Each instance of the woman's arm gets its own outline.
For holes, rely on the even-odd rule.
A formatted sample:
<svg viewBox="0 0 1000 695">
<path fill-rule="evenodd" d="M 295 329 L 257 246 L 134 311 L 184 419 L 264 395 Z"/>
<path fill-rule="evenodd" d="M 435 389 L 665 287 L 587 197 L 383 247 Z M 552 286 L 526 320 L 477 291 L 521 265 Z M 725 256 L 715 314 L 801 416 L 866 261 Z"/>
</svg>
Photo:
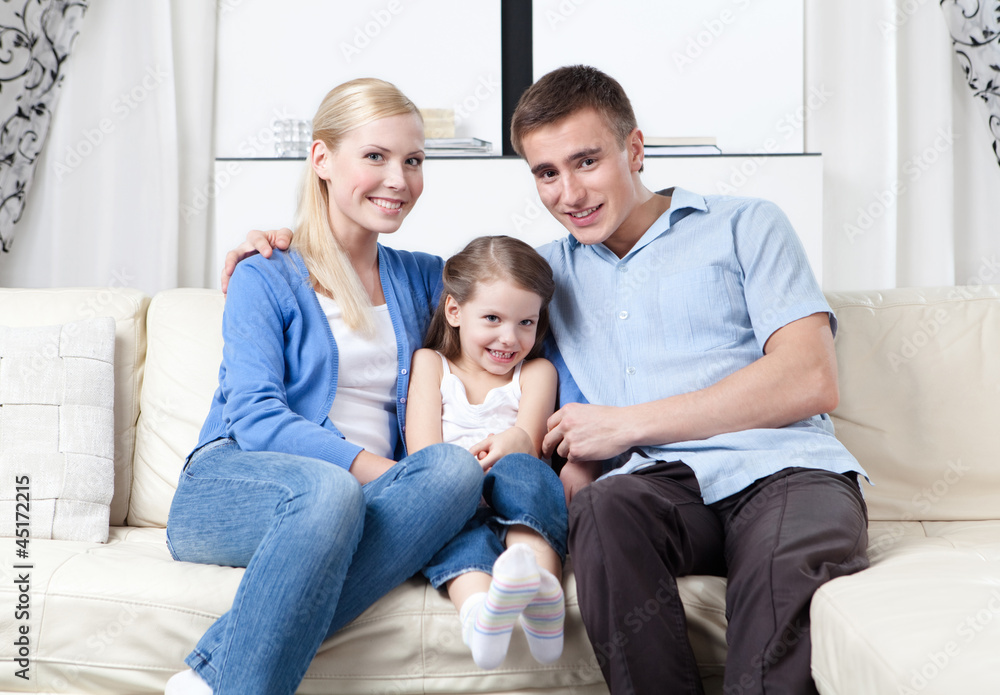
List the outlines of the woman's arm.
<svg viewBox="0 0 1000 695">
<path fill-rule="evenodd" d="M 435 351 L 424 348 L 414 352 L 411 364 L 411 375 L 407 398 L 407 419 L 405 425 L 405 432 L 407 451 L 411 454 L 433 444 L 442 442 L 442 413 L 441 382 L 443 375 L 441 358 Z"/>
<path fill-rule="evenodd" d="M 274 451 L 323 459 L 347 469 L 351 467 L 361 448 L 290 408 L 285 387 L 285 365 L 284 346 L 285 310 L 294 300 L 280 273 L 268 265 L 278 261 L 243 262 L 235 273 L 223 315 L 223 361 L 220 373 L 220 389 L 223 399 L 221 416 L 228 436 L 234 437 L 243 449 L 250 451 Z"/>
</svg>

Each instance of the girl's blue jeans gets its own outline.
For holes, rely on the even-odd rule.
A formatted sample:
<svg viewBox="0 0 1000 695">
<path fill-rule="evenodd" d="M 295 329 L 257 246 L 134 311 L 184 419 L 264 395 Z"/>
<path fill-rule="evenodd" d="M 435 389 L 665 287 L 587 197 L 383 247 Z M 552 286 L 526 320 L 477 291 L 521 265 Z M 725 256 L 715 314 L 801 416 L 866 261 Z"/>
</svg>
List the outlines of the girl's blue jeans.
<svg viewBox="0 0 1000 695">
<path fill-rule="evenodd" d="M 537 532 L 555 550 L 561 561 L 565 561 L 568 523 L 564 489 L 556 473 L 543 461 L 525 454 L 512 454 L 502 458 L 493 465 L 483 478 L 482 493 L 483 503 L 458 535 L 433 556 L 423 572 L 435 588 L 439 588 L 449 580 L 467 572 L 476 571 L 491 574 L 494 562 L 505 549 L 504 539 L 508 528 L 517 525 L 523 525 Z"/>
<path fill-rule="evenodd" d="M 347 470 L 321 460 L 268 452 L 244 452 L 232 439 L 221 439 L 197 450 L 182 473 L 169 515 L 166 541 L 175 560 L 246 568 L 231 608 L 210 627 L 185 661 L 217 694 L 294 693 L 322 641 L 348 623 L 387 592 L 419 571 L 474 513 L 481 493 L 484 474 L 472 455 L 457 446 L 442 444 L 428 447 L 399 462 L 379 478 L 362 487 Z"/>
</svg>

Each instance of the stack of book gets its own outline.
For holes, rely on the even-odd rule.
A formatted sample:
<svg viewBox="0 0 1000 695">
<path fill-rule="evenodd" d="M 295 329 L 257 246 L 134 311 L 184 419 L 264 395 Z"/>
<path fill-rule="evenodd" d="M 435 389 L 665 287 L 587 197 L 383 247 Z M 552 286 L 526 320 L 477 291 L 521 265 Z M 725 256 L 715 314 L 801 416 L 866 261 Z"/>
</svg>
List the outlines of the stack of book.
<svg viewBox="0 0 1000 695">
<path fill-rule="evenodd" d="M 712 155 L 721 154 L 721 150 L 717 146 L 715 137 L 700 137 L 696 136 L 680 137 L 666 137 L 650 136 L 644 138 L 644 151 L 646 155 Z"/>
<path fill-rule="evenodd" d="M 447 157 L 489 156 L 493 154 L 492 143 L 476 138 L 425 138 L 425 151 L 428 157 Z"/>
</svg>

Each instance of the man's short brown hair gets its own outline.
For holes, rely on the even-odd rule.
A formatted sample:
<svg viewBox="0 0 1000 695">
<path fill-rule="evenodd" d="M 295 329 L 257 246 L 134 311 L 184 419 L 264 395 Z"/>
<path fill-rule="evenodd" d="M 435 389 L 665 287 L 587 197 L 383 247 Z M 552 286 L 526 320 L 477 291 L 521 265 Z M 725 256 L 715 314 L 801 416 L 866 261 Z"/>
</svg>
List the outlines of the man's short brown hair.
<svg viewBox="0 0 1000 695">
<path fill-rule="evenodd" d="M 548 73 L 528 88 L 521 96 L 512 118 L 511 129 L 511 143 L 516 153 L 523 157 L 522 142 L 524 137 L 538 128 L 555 123 L 582 109 L 591 108 L 598 112 L 615 135 L 618 146 L 624 147 L 628 137 L 638 125 L 630 102 L 621 85 L 613 78 L 593 67 L 580 65 L 559 68 Z"/>
</svg>

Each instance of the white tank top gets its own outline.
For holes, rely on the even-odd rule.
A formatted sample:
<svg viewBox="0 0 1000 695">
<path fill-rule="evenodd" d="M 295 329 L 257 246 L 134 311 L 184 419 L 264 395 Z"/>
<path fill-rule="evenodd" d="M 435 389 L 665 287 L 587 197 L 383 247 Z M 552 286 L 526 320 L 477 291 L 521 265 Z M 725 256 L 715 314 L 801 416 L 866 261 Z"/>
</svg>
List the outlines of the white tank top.
<svg viewBox="0 0 1000 695">
<path fill-rule="evenodd" d="M 328 416 L 348 441 L 358 445 L 373 454 L 392 459 L 399 435 L 395 398 L 397 382 L 397 345 L 387 305 L 374 306 L 375 335 L 370 340 L 351 330 L 344 321 L 339 306 L 335 300 L 317 293 L 320 304 L 326 315 L 337 344 L 338 360 L 337 391 Z"/>
<path fill-rule="evenodd" d="M 442 433 L 444 442 L 455 444 L 467 449 L 485 439 L 488 435 L 502 432 L 515 425 L 521 394 L 519 378 L 523 361 L 514 367 L 512 380 L 507 384 L 491 389 L 482 404 L 469 404 L 465 387 L 457 375 L 451 373 L 447 359 L 439 353 L 443 364 L 443 375 L 441 385 L 442 407 Z"/>
</svg>

